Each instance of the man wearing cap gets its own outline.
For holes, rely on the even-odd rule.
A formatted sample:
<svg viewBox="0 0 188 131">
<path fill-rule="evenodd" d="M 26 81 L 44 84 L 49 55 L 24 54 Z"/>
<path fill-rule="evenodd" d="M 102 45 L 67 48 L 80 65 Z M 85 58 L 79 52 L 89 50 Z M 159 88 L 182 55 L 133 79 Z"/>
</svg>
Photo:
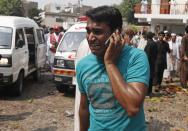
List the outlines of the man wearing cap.
<svg viewBox="0 0 188 131">
<path fill-rule="evenodd" d="M 169 42 L 169 46 L 171 50 L 171 55 L 169 63 L 169 68 L 168 68 L 170 73 L 169 75 L 169 79 L 171 82 L 173 77 L 174 77 L 177 70 L 177 65 L 179 57 L 179 51 L 178 44 L 176 40 L 176 35 L 177 34 L 173 33 L 171 35 L 171 41 Z"/>
<path fill-rule="evenodd" d="M 49 47 L 49 51 L 50 63 L 51 69 L 54 61 L 54 57 L 56 52 L 56 49 L 63 35 L 62 36 L 62 32 L 61 34 L 58 26 L 54 26 L 53 29 L 54 29 L 54 33 L 50 34 L 50 37 L 48 38 L 48 42 L 47 42 Z"/>
</svg>

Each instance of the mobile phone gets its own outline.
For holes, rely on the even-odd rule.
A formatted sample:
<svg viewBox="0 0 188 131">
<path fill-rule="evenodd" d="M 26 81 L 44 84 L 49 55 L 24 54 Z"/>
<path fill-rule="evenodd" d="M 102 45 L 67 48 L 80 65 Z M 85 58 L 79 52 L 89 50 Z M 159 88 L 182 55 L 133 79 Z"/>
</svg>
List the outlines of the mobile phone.
<svg viewBox="0 0 188 131">
<path fill-rule="evenodd" d="M 113 33 L 114 33 L 119 29 L 116 29 L 105 42 L 105 45 L 109 45 L 110 43 L 110 37 L 112 37 Z"/>
<path fill-rule="evenodd" d="M 105 45 L 109 45 L 110 44 L 110 40 L 111 34 L 110 37 L 105 41 Z"/>
</svg>

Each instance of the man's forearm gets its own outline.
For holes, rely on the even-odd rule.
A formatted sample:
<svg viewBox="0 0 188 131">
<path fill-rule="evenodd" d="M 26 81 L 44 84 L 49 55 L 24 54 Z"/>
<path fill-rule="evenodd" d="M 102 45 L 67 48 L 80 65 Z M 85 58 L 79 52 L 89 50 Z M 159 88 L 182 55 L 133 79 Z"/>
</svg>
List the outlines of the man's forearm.
<svg viewBox="0 0 188 131">
<path fill-rule="evenodd" d="M 80 131 L 88 131 L 89 125 L 89 111 L 87 110 L 79 110 L 80 126 Z"/>
<path fill-rule="evenodd" d="M 137 86 L 141 86 L 141 84 L 137 83 L 136 82 L 135 86 L 131 84 L 126 83 L 126 82 L 118 69 L 115 64 L 108 64 L 110 65 L 106 65 L 106 69 L 112 86 L 112 90 L 113 90 L 115 96 L 124 109 L 126 110 L 129 116 L 133 116 L 134 115 L 139 111 L 140 107 L 143 102 L 146 90 L 148 90 L 144 87 L 135 87 Z"/>
</svg>

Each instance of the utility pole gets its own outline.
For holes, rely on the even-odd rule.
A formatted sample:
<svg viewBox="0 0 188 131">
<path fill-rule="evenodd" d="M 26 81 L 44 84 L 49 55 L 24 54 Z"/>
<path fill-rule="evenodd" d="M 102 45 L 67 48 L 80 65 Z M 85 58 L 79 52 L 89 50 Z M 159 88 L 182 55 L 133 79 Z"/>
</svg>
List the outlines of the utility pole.
<svg viewBox="0 0 188 131">
<path fill-rule="evenodd" d="M 78 7 L 79 13 L 81 13 L 82 3 L 83 0 L 78 0 Z"/>
<path fill-rule="evenodd" d="M 81 7 L 82 7 L 82 1 L 84 0 L 78 0 L 78 6 Z"/>
</svg>

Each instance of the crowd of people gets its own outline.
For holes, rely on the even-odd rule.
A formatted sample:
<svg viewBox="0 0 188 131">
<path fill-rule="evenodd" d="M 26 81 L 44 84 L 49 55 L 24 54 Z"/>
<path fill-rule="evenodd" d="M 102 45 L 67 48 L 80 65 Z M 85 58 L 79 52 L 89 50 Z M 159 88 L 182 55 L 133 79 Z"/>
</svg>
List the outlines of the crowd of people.
<svg viewBox="0 0 188 131">
<path fill-rule="evenodd" d="M 152 88 L 153 84 L 155 87 L 154 91 L 159 91 L 161 87 L 161 83 L 163 79 L 164 81 L 169 82 L 173 82 L 173 79 L 179 77 L 182 87 L 187 87 L 187 83 L 186 85 L 187 79 L 186 71 L 188 67 L 188 66 L 184 65 L 188 62 L 186 61 L 187 57 L 186 52 L 188 51 L 186 45 L 188 44 L 187 41 L 187 35 L 186 35 L 171 33 L 167 30 L 161 31 L 157 34 L 155 34 L 152 32 L 143 31 L 142 33 L 135 33 L 132 29 L 128 28 L 123 32 L 124 36 L 124 38 L 129 45 L 140 49 L 145 51 L 148 57 L 149 62 L 150 66 L 150 84 L 148 92 L 148 95 L 152 95 Z M 188 25 L 185 29 L 185 32 L 188 32 Z"/>
<path fill-rule="evenodd" d="M 173 78 L 178 77 L 180 77 L 182 87 L 187 87 L 184 81 L 188 78 L 181 73 L 181 69 L 182 62 L 181 64 L 182 58 L 181 52 L 182 48 L 182 41 L 183 35 L 181 34 L 170 33 L 168 30 L 161 31 L 157 34 L 156 34 L 152 32 L 143 31 L 142 33 L 133 31 L 133 29 L 129 28 L 122 30 L 122 34 L 124 38 L 126 44 L 135 48 L 137 48 L 145 51 L 148 57 L 149 62 L 150 66 L 150 87 L 148 93 L 149 94 L 153 93 L 152 92 L 152 88 L 153 84 L 155 87 L 155 91 L 158 91 L 161 87 L 161 83 L 163 79 L 167 82 L 173 82 Z M 61 26 L 52 26 L 54 27 L 44 28 L 45 34 L 45 39 L 47 46 L 46 57 L 47 55 L 47 64 L 52 68 L 53 63 L 54 61 L 54 57 L 56 50 L 56 48 L 62 37 L 64 33 L 65 32 L 63 27 Z"/>
</svg>

